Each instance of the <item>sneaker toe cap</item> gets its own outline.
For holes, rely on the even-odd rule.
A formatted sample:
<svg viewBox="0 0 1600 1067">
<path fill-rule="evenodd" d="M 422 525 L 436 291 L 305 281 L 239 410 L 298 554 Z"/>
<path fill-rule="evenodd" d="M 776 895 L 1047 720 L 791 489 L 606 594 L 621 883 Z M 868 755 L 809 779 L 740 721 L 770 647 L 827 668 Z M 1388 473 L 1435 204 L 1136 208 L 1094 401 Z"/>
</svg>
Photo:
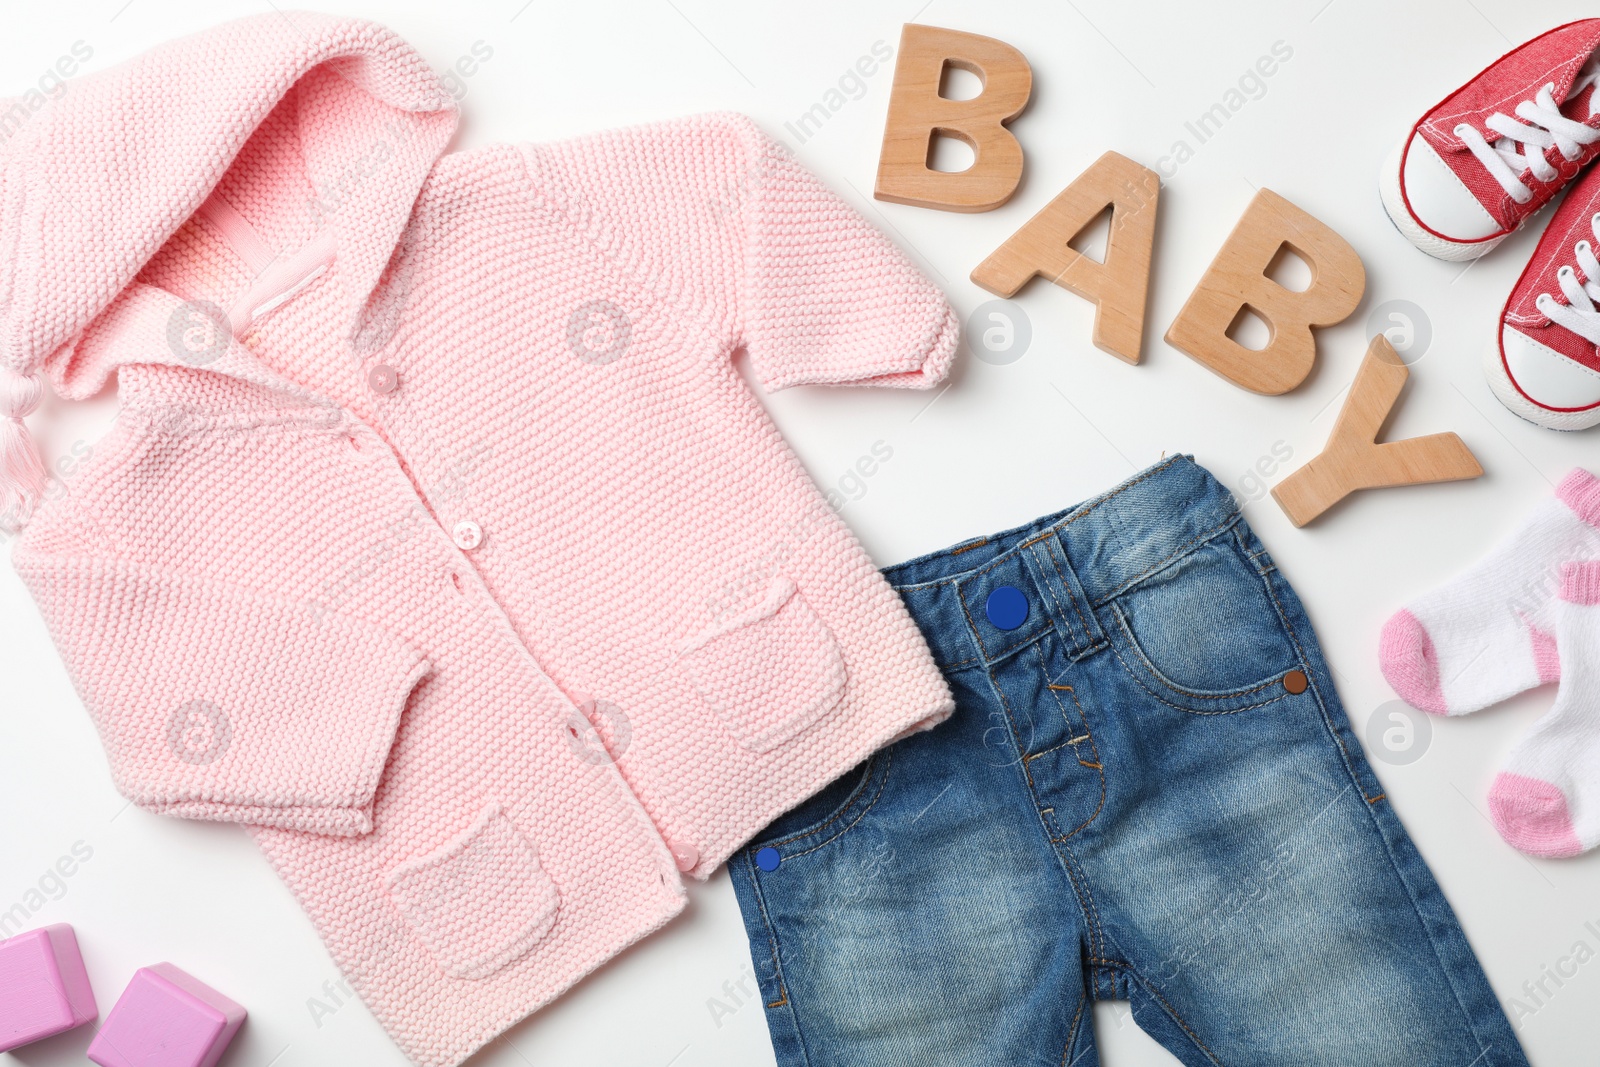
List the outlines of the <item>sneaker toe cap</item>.
<svg viewBox="0 0 1600 1067">
<path fill-rule="evenodd" d="M 1466 242 L 1480 241 L 1502 234 L 1504 230 L 1427 141 L 1419 134 L 1413 136 L 1406 151 L 1401 179 L 1406 206 L 1416 222 L 1438 236 L 1451 241 Z"/>
<path fill-rule="evenodd" d="M 1507 324 L 1503 329 L 1501 342 L 1505 371 L 1521 394 L 1538 406 L 1555 411 L 1582 410 L 1600 405 L 1600 374 Z"/>
</svg>

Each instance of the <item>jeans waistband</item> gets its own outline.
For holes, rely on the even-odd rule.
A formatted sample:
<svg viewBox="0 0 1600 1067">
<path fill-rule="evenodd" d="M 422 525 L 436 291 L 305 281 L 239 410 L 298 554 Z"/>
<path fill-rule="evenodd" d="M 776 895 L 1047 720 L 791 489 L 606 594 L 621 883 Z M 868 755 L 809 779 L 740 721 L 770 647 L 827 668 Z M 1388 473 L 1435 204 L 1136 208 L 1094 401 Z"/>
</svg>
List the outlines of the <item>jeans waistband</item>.
<svg viewBox="0 0 1600 1067">
<path fill-rule="evenodd" d="M 1052 628 L 1075 659 L 1100 647 L 1105 640 L 1094 609 L 1238 520 L 1239 506 L 1229 491 L 1188 454 L 1166 459 L 1097 497 L 1017 528 L 968 541 L 885 569 L 885 577 L 900 592 L 941 667 L 951 669 L 997 662 Z"/>
</svg>

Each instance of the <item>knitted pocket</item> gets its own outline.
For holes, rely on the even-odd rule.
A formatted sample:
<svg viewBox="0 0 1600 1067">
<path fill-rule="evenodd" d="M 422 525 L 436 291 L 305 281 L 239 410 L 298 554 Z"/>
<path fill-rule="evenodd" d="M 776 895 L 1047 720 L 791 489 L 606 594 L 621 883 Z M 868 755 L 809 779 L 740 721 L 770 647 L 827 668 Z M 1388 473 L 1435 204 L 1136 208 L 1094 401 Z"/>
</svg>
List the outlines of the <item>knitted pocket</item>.
<svg viewBox="0 0 1600 1067">
<path fill-rule="evenodd" d="M 548 933 L 555 921 L 559 899 L 557 889 L 542 869 L 534 848 L 496 804 L 485 808 L 471 828 L 433 852 L 393 868 L 387 878 L 391 896 L 420 939 L 453 978 L 484 979 L 524 955 Z"/>
<path fill-rule="evenodd" d="M 774 576 L 762 601 L 751 610 L 682 643 L 678 649 L 679 663 L 698 692 L 744 746 L 758 752 L 769 751 L 806 729 L 841 701 L 846 679 L 844 661 L 834 637 L 787 576 Z"/>
</svg>

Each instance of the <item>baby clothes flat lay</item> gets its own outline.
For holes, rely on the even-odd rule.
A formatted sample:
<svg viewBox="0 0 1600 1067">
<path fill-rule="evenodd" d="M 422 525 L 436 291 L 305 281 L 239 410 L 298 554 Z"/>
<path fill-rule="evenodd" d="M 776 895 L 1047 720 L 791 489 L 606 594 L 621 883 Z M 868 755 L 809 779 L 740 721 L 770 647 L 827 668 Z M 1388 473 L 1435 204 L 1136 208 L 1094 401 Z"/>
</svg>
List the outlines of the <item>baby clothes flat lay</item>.
<svg viewBox="0 0 1600 1067">
<path fill-rule="evenodd" d="M 457 123 L 453 104 L 418 53 L 378 25 L 328 16 L 274 13 L 220 26 L 77 81 L 0 145 L 0 417 L 12 519 L 28 518 L 13 555 L 100 733 L 118 789 L 152 812 L 246 824 L 377 1018 L 419 1065 L 453 1065 L 685 906 L 681 872 L 704 878 L 752 834 L 888 742 L 947 718 L 950 694 L 907 610 L 807 477 L 733 363 L 742 348 L 764 388 L 838 381 L 920 389 L 946 374 L 958 337 L 946 299 L 883 237 L 743 117 L 715 114 L 548 144 L 498 145 L 442 156 Z M 65 493 L 39 500 L 40 472 L 20 420 L 38 402 L 40 368 L 64 398 L 87 398 L 117 376 L 118 423 Z"/>
<path fill-rule="evenodd" d="M 1491 817 L 1505 840 L 1525 853 L 1553 857 L 1574 855 L 1600 844 L 1600 478 L 1576 468 L 1509 538 L 1463 575 L 1400 610 L 1384 625 L 1379 662 L 1394 691 L 1418 709 L 1446 716 L 1472 713 L 1542 684 L 1561 683 L 1554 707 L 1516 744 L 1488 794 Z"/>
</svg>

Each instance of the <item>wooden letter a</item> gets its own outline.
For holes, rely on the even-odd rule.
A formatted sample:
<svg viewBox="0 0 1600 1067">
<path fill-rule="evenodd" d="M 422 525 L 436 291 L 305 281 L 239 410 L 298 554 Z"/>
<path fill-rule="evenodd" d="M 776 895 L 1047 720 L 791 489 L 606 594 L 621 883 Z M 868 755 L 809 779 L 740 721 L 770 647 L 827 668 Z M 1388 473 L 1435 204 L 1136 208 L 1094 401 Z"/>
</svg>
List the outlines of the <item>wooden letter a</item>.
<svg viewBox="0 0 1600 1067">
<path fill-rule="evenodd" d="M 1032 276 L 1041 275 L 1096 305 L 1093 341 L 1098 348 L 1135 365 L 1140 361 L 1146 299 L 1160 184 L 1156 173 L 1115 152 L 1107 152 L 976 268 L 970 280 L 1000 297 L 1013 297 Z M 1069 242 L 1109 206 L 1112 212 L 1103 264 L 1070 248 Z"/>
</svg>

